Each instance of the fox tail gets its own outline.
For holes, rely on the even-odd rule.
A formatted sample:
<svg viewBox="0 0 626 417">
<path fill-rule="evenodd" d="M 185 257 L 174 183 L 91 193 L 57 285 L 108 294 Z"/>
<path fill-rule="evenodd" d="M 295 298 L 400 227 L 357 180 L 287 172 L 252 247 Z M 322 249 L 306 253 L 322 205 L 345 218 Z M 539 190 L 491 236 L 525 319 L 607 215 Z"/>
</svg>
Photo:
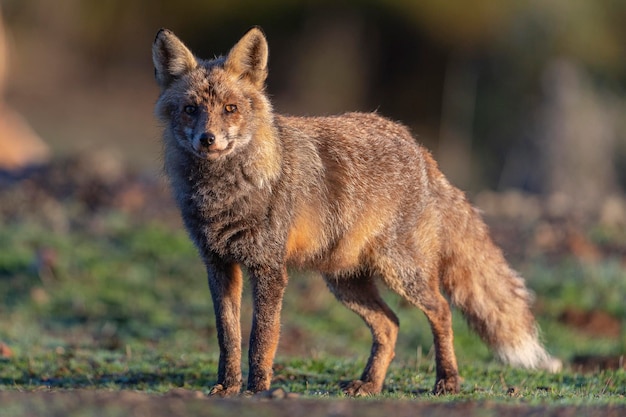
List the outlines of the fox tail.
<svg viewBox="0 0 626 417">
<path fill-rule="evenodd" d="M 487 229 L 478 212 L 462 197 L 457 196 L 465 201 L 458 201 L 453 206 L 459 209 L 443 221 L 453 222 L 445 228 L 451 235 L 446 240 L 449 244 L 444 264 L 442 280 L 443 288 L 453 303 L 461 310 L 468 322 L 501 361 L 516 367 L 535 369 L 542 369 L 552 372 L 558 372 L 562 367 L 561 361 L 549 355 L 540 342 L 538 329 L 530 307 L 533 297 L 532 293 L 526 288 L 524 280 L 510 268 L 499 248 L 492 242 Z"/>
</svg>

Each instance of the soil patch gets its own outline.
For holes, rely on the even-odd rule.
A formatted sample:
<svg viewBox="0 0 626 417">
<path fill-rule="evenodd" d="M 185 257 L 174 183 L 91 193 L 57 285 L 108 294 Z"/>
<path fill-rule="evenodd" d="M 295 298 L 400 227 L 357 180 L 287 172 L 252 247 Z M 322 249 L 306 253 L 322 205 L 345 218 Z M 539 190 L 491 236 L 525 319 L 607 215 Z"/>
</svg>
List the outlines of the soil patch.
<svg viewBox="0 0 626 417">
<path fill-rule="evenodd" d="M 568 308 L 563 311 L 559 317 L 559 321 L 564 324 L 572 327 L 591 336 L 602 337 L 617 338 L 621 335 L 622 325 L 620 320 L 601 310 L 594 310 L 588 311 L 572 308 Z"/>
<path fill-rule="evenodd" d="M 2 416 L 89 416 L 93 415 L 122 416 L 149 416 L 153 417 L 193 415 L 198 416 L 265 416 L 284 417 L 348 416 L 371 417 L 385 415 L 397 417 L 427 415 L 431 417 L 512 416 L 545 416 L 566 417 L 582 415 L 591 416 L 616 417 L 626 415 L 626 406 L 600 406 L 586 407 L 576 406 L 550 407 L 500 404 L 489 402 L 470 402 L 431 403 L 409 400 L 298 399 L 266 400 L 256 398 L 216 399 L 207 397 L 200 393 L 180 389 L 161 396 L 135 392 L 109 392 L 84 390 L 52 392 L 0 392 L 0 400 L 3 410 Z"/>
<path fill-rule="evenodd" d="M 609 356 L 589 355 L 578 355 L 572 358 L 571 365 L 573 369 L 579 372 L 590 373 L 596 373 L 605 370 L 609 370 L 626 369 L 626 366 L 624 360 L 624 355 Z"/>
</svg>

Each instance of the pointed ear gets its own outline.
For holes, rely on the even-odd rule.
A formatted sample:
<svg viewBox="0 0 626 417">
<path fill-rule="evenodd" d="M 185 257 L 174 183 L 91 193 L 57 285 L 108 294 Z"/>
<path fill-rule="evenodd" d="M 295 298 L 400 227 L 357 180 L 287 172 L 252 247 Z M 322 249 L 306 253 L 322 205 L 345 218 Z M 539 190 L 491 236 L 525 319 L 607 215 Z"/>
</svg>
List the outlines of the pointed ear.
<svg viewBox="0 0 626 417">
<path fill-rule="evenodd" d="M 166 29 L 161 29 L 157 34 L 153 44 L 152 53 L 153 62 L 155 69 L 155 77 L 158 84 L 162 90 L 166 89 L 171 83 L 185 74 L 192 70 L 198 65 L 196 59 L 188 48 L 170 31 Z"/>
<path fill-rule="evenodd" d="M 247 79 L 255 86 L 259 89 L 262 89 L 268 73 L 267 67 L 268 59 L 268 45 L 265 36 L 260 28 L 254 27 L 247 32 L 231 50 L 226 59 L 224 66 L 225 70 L 233 75 L 242 79 Z"/>
</svg>

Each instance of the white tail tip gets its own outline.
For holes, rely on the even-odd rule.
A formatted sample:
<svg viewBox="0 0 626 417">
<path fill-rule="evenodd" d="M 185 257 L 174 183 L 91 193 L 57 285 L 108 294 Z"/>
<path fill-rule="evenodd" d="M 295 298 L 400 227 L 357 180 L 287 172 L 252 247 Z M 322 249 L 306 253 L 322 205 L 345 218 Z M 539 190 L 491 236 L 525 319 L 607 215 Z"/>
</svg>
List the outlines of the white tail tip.
<svg viewBox="0 0 626 417">
<path fill-rule="evenodd" d="M 496 347 L 495 352 L 499 359 L 503 362 L 515 367 L 531 369 L 541 369 L 552 373 L 556 373 L 562 370 L 563 365 L 561 360 L 548 354 L 536 338 L 529 338 L 513 346 L 502 346 Z"/>
</svg>

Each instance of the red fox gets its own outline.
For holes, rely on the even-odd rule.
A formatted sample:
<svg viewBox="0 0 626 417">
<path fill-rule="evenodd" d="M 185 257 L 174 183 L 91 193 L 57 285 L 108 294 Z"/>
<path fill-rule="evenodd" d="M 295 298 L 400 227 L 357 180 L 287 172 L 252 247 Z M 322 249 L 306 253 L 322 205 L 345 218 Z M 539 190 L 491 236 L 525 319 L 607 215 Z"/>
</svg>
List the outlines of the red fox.
<svg viewBox="0 0 626 417">
<path fill-rule="evenodd" d="M 224 396 L 239 394 L 242 387 L 240 309 L 243 276 L 242 267 L 248 271 L 253 295 L 253 320 L 249 345 L 249 373 L 246 390 L 255 393 L 269 389 L 279 336 L 282 298 L 288 281 L 287 266 L 320 271 L 334 296 L 363 319 L 374 337 L 371 354 L 361 377 L 343 386 L 348 395 L 379 394 L 394 351 L 400 321 L 378 293 L 377 282 L 381 282 L 424 312 L 433 331 L 436 363 L 435 394 L 460 392 L 460 380 L 453 344 L 450 305 L 440 290 L 462 311 L 470 324 L 503 362 L 516 366 L 558 371 L 562 364 L 545 351 L 538 339 L 538 330 L 529 306 L 531 297 L 522 278 L 509 267 L 498 247 L 494 245 L 478 212 L 469 204 L 463 193 L 448 182 L 427 150 L 418 145 L 406 127 L 373 113 L 352 113 L 328 117 L 292 117 L 274 113 L 264 87 L 268 71 L 268 43 L 260 28 L 251 28 L 225 56 L 209 60 L 198 59 L 172 32 L 162 29 L 157 33 L 152 52 L 156 79 L 161 91 L 154 111 L 164 126 L 164 163 L 183 221 L 205 264 L 215 312 L 220 357 L 217 382 L 210 394 Z"/>
</svg>

